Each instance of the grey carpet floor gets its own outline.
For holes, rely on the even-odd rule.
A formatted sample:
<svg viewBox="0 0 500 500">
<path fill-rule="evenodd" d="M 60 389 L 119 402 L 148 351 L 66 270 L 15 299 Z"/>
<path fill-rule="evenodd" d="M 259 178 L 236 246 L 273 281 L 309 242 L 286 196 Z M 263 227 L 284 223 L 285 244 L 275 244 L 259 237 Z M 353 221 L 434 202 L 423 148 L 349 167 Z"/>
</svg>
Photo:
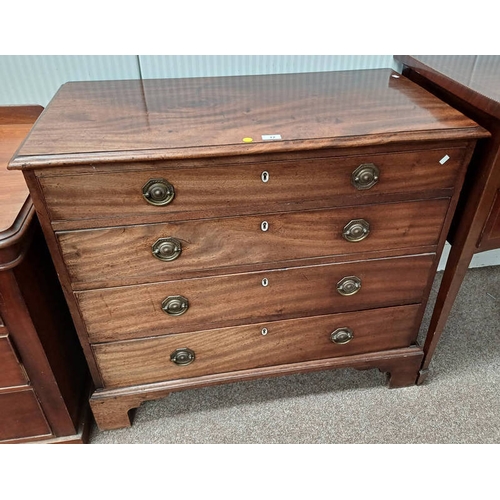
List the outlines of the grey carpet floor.
<svg viewBox="0 0 500 500">
<path fill-rule="evenodd" d="M 431 365 L 431 372 L 424 385 L 390 390 L 385 385 L 385 375 L 377 371 L 337 370 L 238 383 L 174 393 L 164 399 L 144 403 L 137 411 L 131 428 L 100 432 L 94 424 L 90 437 L 90 444 L 233 443 L 294 443 L 299 444 L 314 443 L 381 443 L 464 443 L 477 444 L 500 443 L 500 266 L 469 269 Z M 429 313 L 442 275 L 438 272 L 419 338 L 421 339 L 429 320 Z"/>
</svg>

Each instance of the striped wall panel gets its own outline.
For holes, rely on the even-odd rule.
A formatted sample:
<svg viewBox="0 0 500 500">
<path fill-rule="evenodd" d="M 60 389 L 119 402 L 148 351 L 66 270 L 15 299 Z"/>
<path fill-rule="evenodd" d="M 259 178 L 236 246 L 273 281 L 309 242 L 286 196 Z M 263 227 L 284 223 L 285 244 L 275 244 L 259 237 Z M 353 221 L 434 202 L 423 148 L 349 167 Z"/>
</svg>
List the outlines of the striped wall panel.
<svg viewBox="0 0 500 500">
<path fill-rule="evenodd" d="M 137 55 L 123 56 L 88 56 L 84 55 L 72 56 L 38 56 L 34 55 L 24 56 L 11 56 L 1 55 L 0 60 L 0 105 L 23 104 L 38 104 L 46 106 L 60 86 L 64 83 L 70 81 L 140 78 L 138 59 Z"/>
<path fill-rule="evenodd" d="M 189 55 L 156 55 L 150 56 L 142 54 L 139 58 L 142 78 L 167 78 L 240 75 L 305 72 L 333 71 L 390 67 L 398 70 L 398 64 L 391 55 L 375 55 L 371 56 L 357 55 L 209 55 L 205 56 Z"/>
<path fill-rule="evenodd" d="M 189 77 L 280 73 L 327 71 L 389 67 L 399 69 L 391 55 L 260 55 L 198 55 L 139 56 L 135 55 L 113 56 L 92 56 L 88 55 L 66 56 L 47 55 L 9 56 L 0 56 L 0 105 L 19 104 L 37 104 L 46 105 L 61 85 L 68 81 L 118 79 Z"/>
</svg>

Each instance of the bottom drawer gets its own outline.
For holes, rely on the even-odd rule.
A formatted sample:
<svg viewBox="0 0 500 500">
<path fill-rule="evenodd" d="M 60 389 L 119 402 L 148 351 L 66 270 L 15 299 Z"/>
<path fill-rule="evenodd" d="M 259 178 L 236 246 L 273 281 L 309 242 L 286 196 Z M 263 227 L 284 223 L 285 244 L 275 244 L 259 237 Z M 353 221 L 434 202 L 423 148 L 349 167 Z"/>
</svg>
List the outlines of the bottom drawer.
<svg viewBox="0 0 500 500">
<path fill-rule="evenodd" d="M 219 329 L 177 334 L 146 339 L 131 340 L 92 345 L 106 388 L 129 386 L 255 368 L 393 349 L 410 346 L 415 340 L 417 332 L 416 322 L 419 309 L 418 305 L 405 306 L 270 322 Z M 177 364 L 170 359 L 175 350 L 185 350 L 178 353 L 178 361 L 188 361 L 186 348 L 194 353 L 194 359 L 188 364 Z M 332 341 L 332 334 L 337 342 Z"/>
<path fill-rule="evenodd" d="M 0 440 L 11 440 L 29 437 L 51 435 L 51 432 L 33 390 L 27 388 L 14 392 L 10 392 L 0 393 Z"/>
</svg>

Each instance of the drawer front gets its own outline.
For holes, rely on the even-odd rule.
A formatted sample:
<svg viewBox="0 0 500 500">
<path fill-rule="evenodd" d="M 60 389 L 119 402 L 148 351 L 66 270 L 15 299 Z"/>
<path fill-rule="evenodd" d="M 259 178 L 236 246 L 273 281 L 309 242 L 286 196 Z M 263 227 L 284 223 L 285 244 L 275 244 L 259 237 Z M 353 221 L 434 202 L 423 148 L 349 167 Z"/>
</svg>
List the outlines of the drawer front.
<svg viewBox="0 0 500 500">
<path fill-rule="evenodd" d="M 182 280 L 143 285 L 75 292 L 91 342 L 102 342 L 192 331 L 259 322 L 399 305 L 420 303 L 434 258 L 434 253 L 418 256 L 313 266 Z M 357 290 L 354 294 L 346 296 L 339 294 L 338 285 L 347 293 Z M 187 299 L 188 308 L 183 310 L 180 297 Z M 161 306 L 174 313 L 185 311 L 180 315 L 167 314 Z M 353 286 L 359 278 L 360 288 Z"/>
<path fill-rule="evenodd" d="M 28 437 L 51 435 L 51 431 L 47 423 L 33 390 L 27 388 L 14 392 L 0 393 L 0 440 L 10 440 Z"/>
<path fill-rule="evenodd" d="M 90 230 L 65 232 L 58 235 L 65 261 L 76 288 L 94 288 L 175 279 L 190 271 L 210 272 L 216 269 L 240 265 L 267 264 L 290 260 L 334 256 L 364 252 L 397 250 L 436 245 L 448 205 L 448 199 L 413 202 L 356 206 L 336 209 L 236 217 Z M 349 235 L 359 229 L 366 223 L 367 236 L 360 241 L 348 241 Z M 164 261 L 154 256 L 155 249 L 160 254 L 162 247 L 167 258 L 175 259 Z"/>
<path fill-rule="evenodd" d="M 409 306 L 280 321 L 213 330 L 173 335 L 158 338 L 117 342 L 95 345 L 93 348 L 106 388 L 148 383 L 284 364 L 407 347 L 415 340 L 416 330 L 415 325 L 419 306 Z M 181 354 L 187 348 L 194 352 L 194 361 L 187 365 L 177 364 L 170 359 L 173 353 Z M 336 341 L 345 343 L 333 343 L 332 334 Z"/>
<path fill-rule="evenodd" d="M 245 214 L 296 208 L 308 201 L 314 202 L 314 206 L 325 207 L 345 204 L 349 199 L 353 203 L 365 203 L 370 195 L 417 192 L 423 197 L 429 197 L 432 190 L 453 188 L 464 153 L 463 149 L 439 149 L 399 153 L 329 158 L 236 165 L 183 168 L 166 167 L 148 171 L 143 169 L 134 171 L 54 177 L 40 177 L 40 183 L 45 195 L 48 209 L 52 220 L 72 220 L 127 217 L 136 215 L 149 216 L 184 214 L 181 218 L 185 218 L 189 213 L 215 216 L 228 213 Z M 147 186 L 149 180 L 165 179 L 174 189 L 174 198 L 168 205 L 156 206 L 148 203 L 143 196 L 143 187 Z M 378 168 L 378 182 L 369 189 L 359 190 L 352 184 L 353 173 L 360 165 L 373 164 Z M 445 164 L 439 163 L 445 155 L 451 157 Z"/>
<path fill-rule="evenodd" d="M 25 373 L 24 369 L 20 363 L 9 340 L 8 336 L 0 336 L 0 388 L 14 387 L 26 384 L 28 380 Z"/>
</svg>

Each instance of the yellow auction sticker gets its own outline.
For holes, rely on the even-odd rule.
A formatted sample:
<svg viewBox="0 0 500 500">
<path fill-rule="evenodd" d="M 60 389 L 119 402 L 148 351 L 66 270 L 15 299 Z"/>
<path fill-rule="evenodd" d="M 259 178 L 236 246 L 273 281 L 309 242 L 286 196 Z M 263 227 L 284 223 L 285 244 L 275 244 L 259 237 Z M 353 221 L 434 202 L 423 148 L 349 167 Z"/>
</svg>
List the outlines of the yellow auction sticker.
<svg viewBox="0 0 500 500">
<path fill-rule="evenodd" d="M 244 141 L 242 142 L 248 143 L 253 142 L 253 139 L 249 137 L 246 137 L 242 139 Z"/>
</svg>

